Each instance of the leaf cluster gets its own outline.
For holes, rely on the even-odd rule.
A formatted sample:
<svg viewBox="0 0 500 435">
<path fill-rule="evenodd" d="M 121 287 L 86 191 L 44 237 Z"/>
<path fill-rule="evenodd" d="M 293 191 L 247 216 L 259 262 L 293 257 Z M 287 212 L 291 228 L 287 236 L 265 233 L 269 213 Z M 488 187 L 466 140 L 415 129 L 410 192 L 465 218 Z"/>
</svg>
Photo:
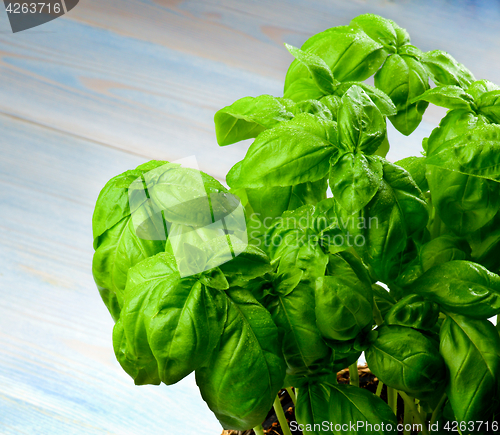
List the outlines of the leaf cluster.
<svg viewBox="0 0 500 435">
<path fill-rule="evenodd" d="M 392 21 L 369 13 L 353 19 L 349 25 L 332 28 L 311 37 L 299 48 L 284 44 L 294 58 L 286 74 L 283 96 L 243 97 L 214 115 L 217 141 L 221 147 L 254 138 L 247 155 L 226 174 L 229 191 L 208 175 L 164 162 L 151 162 L 111 179 L 98 197 L 93 222 L 95 252 L 92 271 L 101 295 L 115 321 L 113 343 L 117 359 L 136 384 L 173 384 L 194 371 L 201 395 L 226 429 L 245 430 L 261 424 L 281 387 L 298 387 L 296 415 L 308 434 L 338 433 L 332 430 L 315 430 L 324 420 L 337 425 L 359 420 L 382 428 L 378 433 L 396 432 L 395 411 L 378 396 L 354 386 L 337 385 L 336 372 L 356 363 L 363 350 L 370 369 L 384 385 L 404 397 L 409 414 L 419 405 L 417 420 L 429 423 L 492 421 L 500 414 L 500 335 L 489 319 L 500 314 L 500 88 L 487 80 L 476 80 L 470 71 L 442 50 L 423 52 L 410 43 L 409 33 Z M 422 154 L 392 163 L 388 159 L 387 119 L 405 136 L 417 128 L 429 103 L 448 108 L 447 114 L 422 145 Z M 241 204 L 245 208 L 246 228 L 231 226 L 231 213 Z M 172 253 L 179 233 L 187 241 L 179 256 Z M 364 83 L 374 75 L 374 86 Z M 213 225 L 225 219 L 223 227 Z"/>
</svg>

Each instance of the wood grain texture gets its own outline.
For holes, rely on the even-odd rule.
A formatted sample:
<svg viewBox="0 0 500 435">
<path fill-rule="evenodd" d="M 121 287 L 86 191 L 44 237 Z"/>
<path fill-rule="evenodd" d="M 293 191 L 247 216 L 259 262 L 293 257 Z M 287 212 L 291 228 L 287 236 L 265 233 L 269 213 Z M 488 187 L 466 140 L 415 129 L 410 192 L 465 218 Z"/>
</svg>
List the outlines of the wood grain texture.
<svg viewBox="0 0 500 435">
<path fill-rule="evenodd" d="M 220 148 L 215 143 L 213 115 L 216 110 L 244 96 L 264 94 L 281 95 L 283 78 L 291 58 L 281 43 L 300 45 L 307 37 L 328 27 L 345 24 L 358 13 L 373 12 L 391 18 L 410 31 L 414 44 L 425 50 L 443 48 L 469 67 L 477 77 L 500 83 L 500 9 L 498 1 L 377 1 L 300 0 L 250 1 L 84 0 L 66 16 L 38 28 L 15 34 L 10 33 L 5 12 L 0 13 L 0 260 L 0 434 L 136 434 L 219 434 L 221 428 L 200 398 L 192 376 L 173 387 L 136 387 L 114 359 L 111 344 L 112 321 L 96 291 L 90 271 L 92 254 L 91 217 L 97 194 L 108 179 L 151 158 L 172 160 L 195 155 L 202 169 L 222 180 L 229 168 L 244 156 L 249 143 Z M 421 140 L 434 128 L 445 111 L 430 107 L 418 131 L 408 139 L 391 129 L 391 160 L 419 152 Z"/>
</svg>

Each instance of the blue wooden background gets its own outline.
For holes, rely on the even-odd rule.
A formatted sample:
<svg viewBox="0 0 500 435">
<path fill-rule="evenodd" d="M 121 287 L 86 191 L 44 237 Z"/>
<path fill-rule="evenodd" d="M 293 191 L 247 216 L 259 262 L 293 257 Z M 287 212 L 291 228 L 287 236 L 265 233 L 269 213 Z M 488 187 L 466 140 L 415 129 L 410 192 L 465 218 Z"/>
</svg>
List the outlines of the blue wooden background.
<svg viewBox="0 0 500 435">
<path fill-rule="evenodd" d="M 244 156 L 248 143 L 221 148 L 216 145 L 212 118 L 216 110 L 240 97 L 265 93 L 281 95 L 283 78 L 291 58 L 281 43 L 301 44 L 307 37 L 326 28 L 346 24 L 356 15 L 370 11 L 391 18 L 410 31 L 413 43 L 424 50 L 443 48 L 469 67 L 477 77 L 500 83 L 500 10 L 499 1 L 293 0 L 256 1 L 132 0 L 81 0 L 78 6 L 62 18 L 21 33 L 11 34 L 4 9 L 0 14 L 0 434 L 56 435 L 61 434 L 155 434 L 218 435 L 222 429 L 200 398 L 192 376 L 172 387 L 136 387 L 114 359 L 111 342 L 112 321 L 100 299 L 91 275 L 92 244 L 91 219 L 94 203 L 101 188 L 110 177 L 152 158 L 170 160 L 195 155 L 201 168 L 220 179 L 235 162 Z M 390 129 L 392 161 L 419 151 L 421 140 L 436 126 L 445 111 L 430 107 L 420 128 L 409 139 Z"/>
</svg>

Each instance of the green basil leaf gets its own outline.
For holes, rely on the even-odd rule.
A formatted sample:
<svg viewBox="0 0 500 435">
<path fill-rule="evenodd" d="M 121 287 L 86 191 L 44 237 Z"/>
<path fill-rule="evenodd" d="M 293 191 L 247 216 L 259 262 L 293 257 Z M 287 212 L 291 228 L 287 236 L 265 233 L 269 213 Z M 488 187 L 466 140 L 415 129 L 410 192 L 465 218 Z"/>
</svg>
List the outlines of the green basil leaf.
<svg viewBox="0 0 500 435">
<path fill-rule="evenodd" d="M 338 114 L 338 119 L 339 139 L 342 144 L 347 146 L 351 150 L 360 150 L 367 154 L 373 154 L 381 144 L 386 135 L 386 125 L 384 117 L 380 111 L 363 89 L 358 86 L 354 85 L 347 90 L 342 97 L 341 104 Z"/>
<path fill-rule="evenodd" d="M 397 433 L 397 423 L 396 418 L 390 407 L 381 399 L 367 390 L 348 385 L 331 385 L 329 406 L 330 410 L 329 414 L 330 416 L 329 420 L 335 429 L 335 425 L 341 425 L 343 431 L 334 431 L 334 435 L 346 434 L 353 435 L 368 434 L 372 435 L 377 434 L 381 435 Z"/>
<path fill-rule="evenodd" d="M 289 203 L 288 210 L 293 210 L 304 205 L 315 205 L 326 198 L 326 194 L 328 187 L 328 181 L 326 177 L 315 182 L 307 182 L 293 186 L 291 192 L 291 200 Z"/>
<path fill-rule="evenodd" d="M 428 183 L 426 177 L 426 157 L 418 157 L 410 156 L 394 163 L 399 166 L 408 171 L 410 175 L 422 192 L 425 192 L 429 190 Z"/>
<path fill-rule="evenodd" d="M 472 83 L 467 89 L 467 93 L 471 95 L 476 102 L 479 100 L 482 94 L 486 93 L 500 89 L 497 85 L 487 80 L 479 80 Z"/>
<path fill-rule="evenodd" d="M 197 277 L 181 278 L 178 274 L 174 257 L 166 253 L 160 253 L 131 268 L 129 272 L 123 307 L 120 319 L 123 325 L 124 334 L 127 344 L 125 358 L 129 360 L 144 359 L 152 365 L 153 357 L 157 364 L 159 379 L 168 385 L 174 384 L 205 363 L 218 344 L 226 314 L 226 299 L 223 292 L 206 287 Z"/>
<path fill-rule="evenodd" d="M 98 237 L 98 245 L 92 260 L 92 271 L 94 279 L 103 298 L 108 298 L 110 311 L 116 321 L 119 314 L 116 303 L 120 308 L 123 304 L 123 294 L 129 269 L 146 258 L 156 255 L 165 250 L 165 240 L 146 240 L 138 237 L 137 232 L 130 216 L 124 218 L 103 234 Z"/>
<path fill-rule="evenodd" d="M 332 115 L 332 119 L 337 122 L 337 119 L 338 111 L 341 105 L 341 96 L 333 95 L 329 95 L 321 97 L 320 101 L 324 106 L 328 108 L 328 109 Z M 343 85 L 341 84 L 340 86 L 335 89 L 338 89 Z"/>
<path fill-rule="evenodd" d="M 453 85 L 449 85 L 445 86 L 440 86 L 428 90 L 416 98 L 412 99 L 411 104 L 422 100 L 436 105 L 450 109 L 460 109 L 472 111 L 471 106 L 473 103 L 473 98 L 460 87 Z"/>
<path fill-rule="evenodd" d="M 414 397 L 420 393 L 435 390 L 440 383 L 445 383 L 446 370 L 445 363 L 433 341 L 422 333 L 408 327 L 391 325 L 378 327 L 378 336 L 365 352 L 366 361 L 374 374 L 385 384 L 389 387 L 403 391 Z"/>
<path fill-rule="evenodd" d="M 413 45 L 409 44 L 406 44 L 398 48 L 398 54 L 400 55 L 404 55 L 412 57 L 417 60 L 419 61 L 422 59 L 423 53 L 422 51 Z"/>
<path fill-rule="evenodd" d="M 396 43 L 398 48 L 400 48 L 410 43 L 410 37 L 406 29 L 402 28 L 392 20 L 388 20 L 392 25 L 396 34 L 397 39 Z"/>
<path fill-rule="evenodd" d="M 167 164 L 157 170 L 149 172 L 145 177 L 149 196 L 158 209 L 161 210 L 167 221 L 184 225 L 203 226 L 209 225 L 218 220 L 230 214 L 239 204 L 239 200 L 228 192 L 217 180 L 200 171 L 189 168 L 184 168 L 176 164 Z M 151 179 L 147 178 L 151 173 Z"/>
<path fill-rule="evenodd" d="M 140 170 L 135 169 L 127 171 L 109 180 L 101 191 L 97 200 L 93 215 L 92 224 L 93 230 L 94 248 L 96 248 L 96 239 L 106 231 L 111 228 L 124 218 L 130 215 L 130 208 L 129 203 L 128 188 L 131 183 L 143 174 Z"/>
<path fill-rule="evenodd" d="M 326 177 L 315 182 L 308 182 L 299 184 L 294 186 L 276 187 L 265 187 L 255 189 L 239 189 L 236 193 L 240 196 L 244 190 L 247 202 L 247 214 L 250 218 L 248 225 L 248 234 L 253 243 L 260 247 L 263 243 L 261 239 L 266 230 L 273 226 L 276 220 L 280 218 L 283 213 L 288 210 L 294 210 L 304 205 L 313 205 L 326 198 L 326 193 L 328 186 Z"/>
<path fill-rule="evenodd" d="M 296 107 L 297 113 L 309 113 L 314 115 L 325 119 L 329 121 L 336 120 L 336 113 L 335 118 L 328 107 L 321 101 L 315 100 L 304 100 L 296 103 Z"/>
<path fill-rule="evenodd" d="M 398 111 L 396 115 L 389 118 L 394 127 L 403 134 L 408 135 L 415 130 L 421 121 L 424 112 L 428 105 L 426 101 L 419 101 L 411 104 L 410 101 L 419 96 L 429 89 L 428 76 L 427 72 L 420 62 L 411 56 L 395 54 L 388 57 L 381 69 L 375 75 L 375 86 L 387 94 L 392 100 Z"/>
<path fill-rule="evenodd" d="M 282 346 L 283 356 L 287 365 L 287 383 L 298 387 L 302 379 L 312 376 L 324 367 L 330 356 L 330 351 L 323 340 L 316 323 L 315 312 L 315 304 L 314 287 L 301 282 L 293 290 L 285 295 L 279 294 L 272 297 L 266 302 L 266 306 L 279 330 Z"/>
<path fill-rule="evenodd" d="M 387 54 L 382 45 L 372 40 L 362 29 L 349 26 L 341 26 L 326 30 L 308 39 L 301 48 L 302 50 L 316 55 L 323 59 L 331 70 L 335 78 L 340 81 L 362 81 L 374 74 L 383 62 Z M 284 91 L 286 97 L 288 89 L 295 81 L 309 77 L 308 69 L 296 60 L 290 66 L 286 75 Z"/>
<path fill-rule="evenodd" d="M 163 251 L 165 247 L 165 240 L 167 236 L 164 230 L 164 222 L 162 216 L 154 210 L 147 201 L 142 182 L 141 187 L 145 200 L 137 199 L 134 210 L 135 216 L 141 215 L 142 227 L 138 228 L 133 221 L 129 201 L 129 194 L 136 198 L 132 185 L 148 172 L 169 163 L 164 161 L 151 161 L 111 179 L 102 190 L 96 203 L 93 218 L 94 247 L 96 251 L 93 258 L 92 267 L 93 276 L 104 303 L 115 321 L 118 319 L 123 299 L 122 295 L 125 287 L 128 269 L 144 259 Z"/>
<path fill-rule="evenodd" d="M 462 173 L 442 167 L 428 165 L 426 175 L 432 196 L 433 204 L 443 222 L 457 235 L 464 236 L 478 230 L 492 219 L 500 208 L 500 196 L 499 183 L 492 180 Z"/>
<path fill-rule="evenodd" d="M 281 273 L 282 274 L 277 275 L 273 283 L 274 288 L 273 293 L 279 294 L 283 296 L 287 296 L 289 294 L 298 286 L 302 279 L 304 274 L 304 271 L 298 268 L 290 268 Z"/>
<path fill-rule="evenodd" d="M 431 75 L 434 82 L 437 86 L 444 85 L 454 85 L 465 89 L 468 88 L 475 79 L 472 73 L 463 65 L 459 63 L 449 54 L 441 50 L 435 50 L 424 53 L 422 60 L 423 63 Z"/>
<path fill-rule="evenodd" d="M 398 254 L 390 273 L 390 277 L 394 280 L 391 284 L 391 288 L 394 290 L 394 296 L 399 300 L 403 295 L 402 289 L 405 288 L 416 279 L 424 273 L 420 263 L 419 250 L 430 238 L 430 233 L 427 228 L 423 228 L 422 230 L 414 234 L 409 240 L 404 250 Z"/>
<path fill-rule="evenodd" d="M 227 291 L 227 317 L 218 346 L 210 360 L 205 362 L 205 366 L 196 369 L 196 380 L 203 398 L 225 429 L 246 430 L 261 424 L 272 406 L 275 397 L 283 384 L 285 370 L 280 353 L 277 330 L 270 315 L 247 290 L 235 288 Z"/>
<path fill-rule="evenodd" d="M 317 382 L 319 383 L 311 383 L 298 390 L 297 403 L 295 409 L 296 420 L 299 425 L 303 425 L 304 429 L 302 432 L 305 435 L 331 435 L 334 433 L 329 430 L 329 410 L 330 390 L 330 386 Z"/>
<path fill-rule="evenodd" d="M 217 141 L 220 146 L 229 145 L 239 141 L 257 137 L 261 132 L 273 127 L 279 123 L 293 118 L 293 114 L 284 105 L 280 99 L 267 95 L 263 95 L 256 97 L 245 97 L 238 100 L 231 105 L 221 109 L 215 114 L 214 118 Z"/>
<path fill-rule="evenodd" d="M 261 134 L 250 147 L 244 159 L 238 168 L 234 168 L 227 174 L 227 182 L 233 188 L 245 187 L 250 188 L 256 188 L 276 186 L 287 186 L 318 181 L 327 175 L 329 167 L 329 159 L 336 149 L 329 141 L 336 141 L 336 127 L 334 123 L 304 113 L 296 116 L 294 120 L 282 124 Z"/>
<path fill-rule="evenodd" d="M 377 192 L 381 184 L 383 171 L 381 161 L 370 156 L 366 156 L 360 152 L 344 154 L 330 169 L 330 176 L 329 183 L 334 197 L 345 210 L 350 214 L 356 213 L 368 204 Z"/>
<path fill-rule="evenodd" d="M 488 119 L 497 124 L 500 124 L 500 91 L 499 89 L 488 92 L 482 94 L 477 102 L 477 105 L 479 112 L 486 116 Z"/>
<path fill-rule="evenodd" d="M 389 53 L 396 53 L 397 49 L 397 36 L 392 21 L 374 14 L 363 14 L 353 19 L 350 24 L 361 28 L 370 38 L 384 46 L 385 50 Z"/>
<path fill-rule="evenodd" d="M 322 339 L 316 323 L 314 307 L 315 301 L 314 291 L 317 278 L 324 276 L 328 257 L 322 250 L 318 242 L 318 238 L 314 229 L 314 206 L 305 206 L 293 211 L 285 212 L 280 220 L 266 235 L 265 243 L 271 259 L 279 261 L 277 273 L 282 276 L 295 275 L 298 271 L 302 271 L 300 284 L 293 286 L 293 291 L 280 291 L 280 280 L 273 284 L 278 287 L 273 294 L 265 303 L 279 329 L 283 345 L 283 354 L 288 366 L 287 373 L 287 382 L 292 385 L 297 386 L 307 377 L 311 376 L 324 367 L 325 362 L 329 359 L 330 351 Z"/>
<path fill-rule="evenodd" d="M 223 257 L 226 261 L 232 258 L 231 249 L 228 243 L 227 237 L 220 228 L 208 226 L 199 228 L 181 224 L 171 224 L 169 230 L 169 238 L 166 245 L 165 251 L 175 256 L 179 272 L 184 276 L 190 276 L 212 268 L 220 264 L 217 260 L 216 256 Z"/>
<path fill-rule="evenodd" d="M 161 382 L 158 371 L 158 364 L 149 347 L 140 349 L 140 353 L 137 352 L 137 346 L 133 346 L 133 351 L 125 334 L 122 319 L 118 318 L 113 329 L 113 347 L 115 355 L 119 363 L 125 372 L 133 378 L 135 385 L 159 385 Z"/>
<path fill-rule="evenodd" d="M 240 253 L 231 261 L 223 263 L 219 267 L 229 281 L 232 286 L 242 286 L 245 282 L 258 277 L 272 271 L 268 256 L 260 249 L 254 246 L 248 245 L 244 251 Z"/>
<path fill-rule="evenodd" d="M 500 167 L 497 156 L 500 145 L 500 129 L 495 125 L 485 125 L 472 128 L 462 129 L 460 134 L 453 138 L 441 143 L 432 141 L 432 153 L 427 156 L 427 177 L 435 206 L 443 222 L 458 235 L 465 235 L 476 231 L 492 219 L 500 207 L 500 192 L 498 188 L 500 179 Z"/>
<path fill-rule="evenodd" d="M 373 284 L 372 287 L 374 301 L 376 304 L 383 317 L 385 317 L 393 305 L 396 304 L 396 301 L 386 289 L 377 284 Z"/>
<path fill-rule="evenodd" d="M 470 248 L 468 244 L 465 240 L 449 235 L 442 235 L 423 245 L 420 250 L 420 262 L 422 266 L 423 272 L 425 272 L 433 267 L 443 263 L 455 260 L 465 260 L 469 258 L 470 254 Z"/>
<path fill-rule="evenodd" d="M 403 169 L 379 157 L 383 167 L 383 178 L 378 191 L 371 201 L 359 213 L 349 214 L 343 209 L 336 200 L 332 199 L 332 206 L 330 210 L 332 223 L 328 229 L 328 234 L 323 234 L 321 238 L 326 239 L 330 238 L 330 245 L 334 245 L 336 252 L 350 248 L 354 248 L 368 265 L 372 267 L 373 277 L 384 282 L 390 281 L 392 267 L 400 263 L 398 256 L 405 248 L 408 239 L 427 225 L 429 216 L 427 202 L 409 174 Z"/>
<path fill-rule="evenodd" d="M 478 127 L 468 130 L 461 135 L 447 142 L 434 150 L 432 154 L 428 156 L 426 161 L 427 165 L 439 166 L 466 174 L 490 179 L 500 181 L 500 126 L 492 124 Z"/>
<path fill-rule="evenodd" d="M 318 278 L 316 285 L 315 298 L 315 310 L 318 328 L 326 339 L 346 341 L 353 339 L 365 328 L 373 323 L 373 297 L 370 279 L 365 275 L 358 275 L 346 260 L 339 255 L 331 255 L 329 261 L 328 269 L 331 275 Z"/>
<path fill-rule="evenodd" d="M 219 290 L 225 290 L 229 289 L 229 284 L 222 270 L 217 267 L 213 268 L 202 272 L 199 278 L 199 282 L 208 287 Z"/>
<path fill-rule="evenodd" d="M 468 261 L 454 260 L 436 266 L 430 269 L 408 287 L 408 291 L 419 294 L 439 304 L 443 310 L 464 315 L 477 319 L 486 319 L 500 313 L 500 277 L 478 264 Z"/>
<path fill-rule="evenodd" d="M 328 257 L 323 251 L 319 243 L 319 237 L 316 220 L 315 207 L 308 205 L 292 211 L 284 212 L 281 218 L 273 227 L 269 229 L 265 237 L 265 245 L 271 260 L 279 260 L 278 272 L 283 272 L 290 268 L 298 268 L 304 271 L 303 281 L 308 283 L 314 286 L 317 278 L 324 275 L 328 261 Z"/>
<path fill-rule="evenodd" d="M 342 97 L 351 87 L 356 86 L 360 88 L 367 94 L 370 99 L 378 108 L 382 115 L 389 116 L 396 115 L 397 111 L 395 106 L 391 99 L 382 91 L 373 86 L 360 82 L 344 82 L 335 87 L 334 94 L 335 92 L 335 96 Z M 323 101 L 332 96 L 324 96 L 321 101 Z"/>
<path fill-rule="evenodd" d="M 295 102 L 299 102 L 305 100 L 310 100 L 319 99 L 325 95 L 318 87 L 314 81 L 311 77 L 306 76 L 297 79 L 290 83 L 285 89 L 283 97 L 291 100 Z M 306 74 L 306 70 L 301 72 L 301 74 Z"/>
<path fill-rule="evenodd" d="M 286 244 L 283 248 L 274 251 L 274 259 L 278 253 L 280 257 L 278 270 L 279 274 L 294 265 L 298 268 L 304 271 L 302 281 L 314 286 L 316 279 L 325 273 L 328 258 L 319 245 L 317 238 L 311 237 L 311 232 L 298 232 L 296 235 L 291 232 L 285 233 L 283 239 Z M 273 250 L 277 240 L 273 240 Z"/>
<path fill-rule="evenodd" d="M 154 160 L 139 166 L 134 170 L 127 171 L 109 180 L 101 191 L 97 200 L 92 219 L 94 246 L 96 249 L 96 239 L 108 229 L 112 227 L 124 218 L 130 215 L 129 196 L 128 188 L 132 183 L 143 174 L 151 170 L 170 162 L 164 161 L 158 161 Z"/>
<path fill-rule="evenodd" d="M 455 415 L 456 421 L 470 422 L 489 419 L 498 404 L 498 380 L 500 376 L 500 339 L 497 329 L 487 320 L 474 320 L 467 317 L 455 314 L 449 314 L 442 325 L 440 335 L 440 349 L 449 371 L 449 382 L 446 391 Z"/>
<path fill-rule="evenodd" d="M 412 294 L 404 297 L 395 304 L 387 313 L 384 320 L 387 325 L 396 325 L 408 327 L 421 330 L 432 330 L 436 324 L 439 316 L 439 308 L 438 304 L 427 300 L 420 295 Z"/>
<path fill-rule="evenodd" d="M 447 142 L 465 133 L 483 123 L 479 117 L 469 110 L 450 110 L 447 114 L 440 122 L 439 126 L 433 130 L 427 142 L 427 156 L 432 156 L 438 149 L 447 147 Z"/>
<path fill-rule="evenodd" d="M 382 159 L 383 166 L 383 179 L 378 192 L 364 210 L 363 217 L 364 227 L 361 232 L 364 236 L 364 244 L 361 248 L 363 252 L 365 261 L 371 266 L 378 277 L 387 277 L 391 264 L 394 260 L 396 255 L 405 249 L 407 239 L 412 235 L 426 226 L 428 221 L 428 206 L 422 194 L 408 173 L 403 169 Z M 352 235 L 356 235 L 356 229 L 352 228 Z"/>
<path fill-rule="evenodd" d="M 472 253 L 471 254 L 474 261 L 484 266 L 491 271 L 498 273 L 500 270 L 500 215 L 498 212 L 491 221 L 477 231 L 470 235 L 469 234 L 468 240 L 472 249 Z"/>
<path fill-rule="evenodd" d="M 346 368 L 355 363 L 357 363 L 363 351 L 354 350 L 347 352 L 341 352 L 337 350 L 334 350 L 333 355 L 333 363 L 332 372 L 336 373 Z M 332 342 L 331 340 L 326 344 L 331 344 Z"/>
<path fill-rule="evenodd" d="M 334 87 L 338 82 L 334 77 L 330 69 L 323 59 L 315 54 L 310 52 L 303 51 L 297 48 L 285 43 L 287 49 L 301 64 L 305 66 L 311 75 L 313 80 L 319 89 L 325 94 L 332 94 Z"/>
</svg>

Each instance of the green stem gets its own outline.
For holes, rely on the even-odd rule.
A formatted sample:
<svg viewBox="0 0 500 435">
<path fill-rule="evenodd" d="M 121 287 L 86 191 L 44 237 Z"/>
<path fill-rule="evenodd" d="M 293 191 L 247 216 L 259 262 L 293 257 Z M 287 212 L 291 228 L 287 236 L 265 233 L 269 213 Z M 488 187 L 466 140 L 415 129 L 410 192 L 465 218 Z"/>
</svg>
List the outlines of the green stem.
<svg viewBox="0 0 500 435">
<path fill-rule="evenodd" d="M 411 430 L 406 430 L 407 425 L 408 425 L 412 426 L 413 422 L 413 416 L 410 407 L 405 405 L 404 410 L 404 417 L 403 421 L 404 427 L 404 435 L 411 435 Z"/>
<path fill-rule="evenodd" d="M 274 404 L 273 406 L 279 422 L 283 433 L 283 435 L 292 435 L 286 418 L 283 410 L 278 394 L 275 399 Z"/>
<path fill-rule="evenodd" d="M 291 387 L 287 387 L 286 389 L 294 405 L 296 405 L 296 396 Z"/>
<path fill-rule="evenodd" d="M 379 397 L 381 396 L 379 395 L 381 395 L 384 384 L 379 379 L 379 381 L 376 392 L 376 396 Z"/>
<path fill-rule="evenodd" d="M 397 394 L 396 390 L 390 387 L 387 388 L 388 403 L 391 409 L 396 416 L 397 414 Z"/>
<path fill-rule="evenodd" d="M 431 417 L 430 424 L 433 425 L 437 421 L 439 414 L 439 412 L 445 402 L 447 397 L 446 393 L 444 393 L 435 409 L 434 410 Z"/>
<path fill-rule="evenodd" d="M 350 381 L 350 385 L 353 385 L 359 387 L 359 374 L 357 364 L 357 359 L 354 363 L 349 366 Z"/>
<path fill-rule="evenodd" d="M 422 426 L 422 432 L 421 430 L 422 435 L 429 435 L 428 432 L 425 422 L 422 418 L 422 417 L 416 408 L 416 406 L 414 400 L 410 398 L 407 394 L 401 391 L 399 393 L 403 399 L 405 403 L 405 408 L 408 407 L 418 424 Z"/>
<path fill-rule="evenodd" d="M 431 234 L 431 238 L 433 239 L 438 238 L 441 232 L 441 219 L 438 214 L 436 210 L 434 210 L 434 219 L 432 223 Z"/>
<path fill-rule="evenodd" d="M 499 332 L 500 330 L 500 314 L 498 314 L 496 320 L 496 328 Z"/>
<path fill-rule="evenodd" d="M 264 435 L 264 431 L 262 425 L 259 425 L 253 428 L 253 429 L 255 433 L 255 435 Z"/>
</svg>

